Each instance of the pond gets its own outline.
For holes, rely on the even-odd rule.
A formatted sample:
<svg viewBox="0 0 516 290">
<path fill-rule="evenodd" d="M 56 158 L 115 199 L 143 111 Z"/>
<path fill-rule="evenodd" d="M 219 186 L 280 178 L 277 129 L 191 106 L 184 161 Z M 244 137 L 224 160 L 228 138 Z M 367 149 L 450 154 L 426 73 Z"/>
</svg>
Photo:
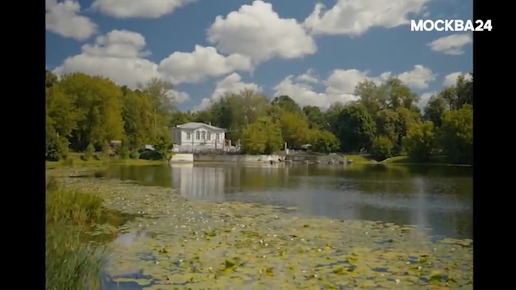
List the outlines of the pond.
<svg viewBox="0 0 516 290">
<path fill-rule="evenodd" d="M 471 167 L 435 166 L 333 165 L 250 166 L 215 164 L 179 164 L 171 166 L 164 165 L 138 166 L 113 165 L 96 173 L 96 177 L 105 177 L 133 181 L 141 185 L 175 188 L 179 194 L 188 199 L 218 203 L 229 201 L 247 202 L 279 206 L 286 210 L 302 216 L 322 216 L 339 219 L 389 222 L 401 225 L 414 225 L 424 234 L 437 238 L 447 237 L 459 239 L 472 239 L 473 171 Z"/>
</svg>

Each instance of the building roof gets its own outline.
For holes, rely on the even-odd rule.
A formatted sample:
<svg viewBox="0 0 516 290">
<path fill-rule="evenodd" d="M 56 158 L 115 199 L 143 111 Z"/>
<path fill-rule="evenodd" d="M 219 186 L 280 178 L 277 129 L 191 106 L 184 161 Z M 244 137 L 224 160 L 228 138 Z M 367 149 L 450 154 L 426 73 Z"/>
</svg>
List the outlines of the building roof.
<svg viewBox="0 0 516 290">
<path fill-rule="evenodd" d="M 221 128 L 213 126 L 208 124 L 196 122 L 191 122 L 179 125 L 178 125 L 175 127 L 182 129 L 192 130 L 197 129 L 203 127 L 216 131 L 226 131 L 226 129 Z"/>
</svg>

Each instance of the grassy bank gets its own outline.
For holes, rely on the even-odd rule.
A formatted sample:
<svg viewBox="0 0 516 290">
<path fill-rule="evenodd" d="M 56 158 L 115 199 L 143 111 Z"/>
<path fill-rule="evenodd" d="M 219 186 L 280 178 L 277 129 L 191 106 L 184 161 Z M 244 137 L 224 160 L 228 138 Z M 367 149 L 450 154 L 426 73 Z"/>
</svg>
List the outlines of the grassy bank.
<svg viewBox="0 0 516 290">
<path fill-rule="evenodd" d="M 106 253 L 104 247 L 97 243 L 93 243 L 86 234 L 99 219 L 103 216 L 102 199 L 94 194 L 77 190 L 67 189 L 51 178 L 47 183 L 46 190 L 46 248 L 45 252 L 46 264 L 46 289 L 100 289 L 101 279 L 101 271 L 103 267 Z"/>
<path fill-rule="evenodd" d="M 163 160 L 155 160 L 133 159 L 121 159 L 117 157 L 100 156 L 100 157 L 87 160 L 80 159 L 82 154 L 78 153 L 71 153 L 66 160 L 54 161 L 46 161 L 46 168 L 49 169 L 55 168 L 63 166 L 102 166 L 110 164 L 142 165 L 157 164 L 162 164 L 168 161 Z"/>
<path fill-rule="evenodd" d="M 432 156 L 429 160 L 424 162 L 413 160 L 407 155 L 397 156 L 391 157 L 381 161 L 374 160 L 371 156 L 366 154 L 362 155 L 352 154 L 345 154 L 346 159 L 353 160 L 353 164 L 384 164 L 389 165 L 387 164 L 406 165 L 446 165 L 467 166 L 471 166 L 468 164 L 451 164 L 447 162 L 445 156 Z"/>
</svg>

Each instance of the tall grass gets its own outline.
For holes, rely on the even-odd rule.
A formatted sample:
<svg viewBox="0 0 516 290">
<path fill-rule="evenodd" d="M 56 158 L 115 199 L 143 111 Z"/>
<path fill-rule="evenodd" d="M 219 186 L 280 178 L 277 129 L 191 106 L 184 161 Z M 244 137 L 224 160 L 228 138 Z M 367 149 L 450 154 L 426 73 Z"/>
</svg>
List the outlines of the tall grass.
<svg viewBox="0 0 516 290">
<path fill-rule="evenodd" d="M 101 273 L 105 260 L 105 248 L 84 239 L 83 233 L 94 223 L 99 219 L 102 213 L 102 199 L 91 193 L 67 189 L 53 179 L 47 180 L 46 193 L 46 289 L 58 290 L 65 289 L 75 290 L 100 289 L 101 283 Z"/>
</svg>

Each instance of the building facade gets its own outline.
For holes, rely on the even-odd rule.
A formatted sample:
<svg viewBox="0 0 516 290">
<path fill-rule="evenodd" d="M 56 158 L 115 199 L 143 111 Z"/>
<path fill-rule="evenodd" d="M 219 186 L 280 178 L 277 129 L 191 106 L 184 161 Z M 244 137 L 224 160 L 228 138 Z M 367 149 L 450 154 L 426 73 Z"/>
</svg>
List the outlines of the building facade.
<svg viewBox="0 0 516 290">
<path fill-rule="evenodd" d="M 174 151 L 179 152 L 191 152 L 214 151 L 224 151 L 228 150 L 225 138 L 226 129 L 220 128 L 208 124 L 193 122 L 175 126 L 171 132 L 174 145 Z"/>
</svg>

